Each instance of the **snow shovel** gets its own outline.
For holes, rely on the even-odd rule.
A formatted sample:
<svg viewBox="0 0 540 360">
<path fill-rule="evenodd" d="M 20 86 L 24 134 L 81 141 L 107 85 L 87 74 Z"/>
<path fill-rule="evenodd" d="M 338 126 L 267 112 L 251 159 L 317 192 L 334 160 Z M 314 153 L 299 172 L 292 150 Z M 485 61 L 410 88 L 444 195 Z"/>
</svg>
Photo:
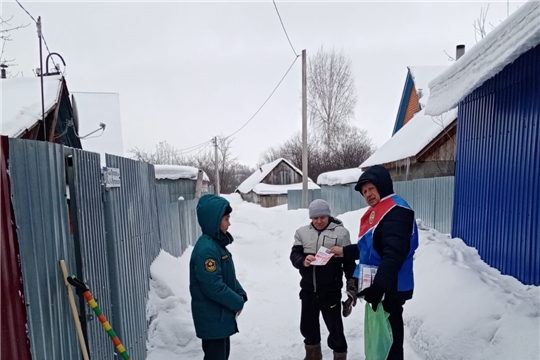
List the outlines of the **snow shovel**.
<svg viewBox="0 0 540 360">
<path fill-rule="evenodd" d="M 124 360 L 132 360 L 116 334 L 107 320 L 103 314 L 97 303 L 94 299 L 86 284 L 77 278 L 73 275 L 70 276 L 68 276 L 66 280 L 78 290 L 78 294 L 82 294 L 85 299 L 96 315 L 100 321 L 103 327 L 111 339 L 116 348 Z"/>
<path fill-rule="evenodd" d="M 391 326 L 388 319 L 389 315 L 383 308 L 382 304 L 379 304 L 376 311 L 373 310 L 369 303 L 366 302 L 364 324 L 364 337 L 365 359 L 368 360 L 386 360 L 393 342 L 393 338 Z"/>
</svg>

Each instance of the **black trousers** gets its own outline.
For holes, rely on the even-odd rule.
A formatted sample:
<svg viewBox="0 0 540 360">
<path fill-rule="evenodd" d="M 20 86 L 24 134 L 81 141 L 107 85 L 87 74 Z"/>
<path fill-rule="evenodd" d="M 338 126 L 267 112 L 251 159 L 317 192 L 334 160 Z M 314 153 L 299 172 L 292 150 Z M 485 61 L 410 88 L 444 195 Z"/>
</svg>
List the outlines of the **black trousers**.
<svg viewBox="0 0 540 360">
<path fill-rule="evenodd" d="M 389 315 L 389 321 L 391 326 L 393 338 L 393 343 L 390 350 L 387 360 L 403 360 L 404 358 L 403 350 L 404 334 L 403 309 L 404 301 L 394 298 L 389 299 L 385 299 L 382 303 L 384 309 Z"/>
<path fill-rule="evenodd" d="M 341 313 L 341 291 L 318 294 L 303 290 L 300 293 L 302 307 L 301 314 L 301 322 L 300 327 L 301 333 L 305 339 L 304 342 L 307 345 L 315 345 L 321 342 L 319 317 L 321 312 L 325 323 L 329 332 L 328 341 L 328 347 L 336 352 L 347 352 L 347 345 L 345 337 Z"/>
<path fill-rule="evenodd" d="M 210 339 L 212 340 L 204 339 L 202 341 L 202 346 L 204 354 L 204 360 L 226 360 L 229 358 L 230 350 L 230 337 L 220 339 Z"/>
</svg>

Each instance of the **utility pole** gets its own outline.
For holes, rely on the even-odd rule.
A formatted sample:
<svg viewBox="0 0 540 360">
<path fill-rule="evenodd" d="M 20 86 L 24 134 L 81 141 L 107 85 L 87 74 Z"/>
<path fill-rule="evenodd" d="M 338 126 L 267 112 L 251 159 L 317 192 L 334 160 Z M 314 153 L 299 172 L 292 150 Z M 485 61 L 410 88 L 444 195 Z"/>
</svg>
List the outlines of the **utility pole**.
<svg viewBox="0 0 540 360">
<path fill-rule="evenodd" d="M 215 138 L 214 136 L 215 156 L 215 194 L 219 196 L 220 194 L 220 188 L 219 169 L 219 165 L 218 150 L 218 146 L 217 135 Z"/>
<path fill-rule="evenodd" d="M 303 176 L 302 195 L 302 208 L 308 208 L 308 165 L 307 136 L 307 81 L 306 58 L 306 52 L 305 48 L 302 52 L 302 148 L 302 172 Z"/>
</svg>

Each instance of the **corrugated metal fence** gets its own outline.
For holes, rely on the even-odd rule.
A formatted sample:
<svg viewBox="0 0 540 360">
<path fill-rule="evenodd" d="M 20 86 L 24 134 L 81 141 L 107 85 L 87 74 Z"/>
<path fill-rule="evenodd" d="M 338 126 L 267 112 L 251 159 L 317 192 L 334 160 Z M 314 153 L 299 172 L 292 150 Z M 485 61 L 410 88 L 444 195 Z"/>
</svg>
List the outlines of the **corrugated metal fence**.
<svg viewBox="0 0 540 360">
<path fill-rule="evenodd" d="M 203 234 L 197 222 L 197 218 L 196 209 L 198 200 L 189 200 L 187 201 L 179 201 L 178 203 L 180 222 L 180 231 L 182 243 L 181 251 L 184 252 L 186 248 L 190 245 L 194 245 L 199 236 Z"/>
<path fill-rule="evenodd" d="M 75 270 L 75 255 L 73 243 L 70 236 L 70 228 L 66 195 L 66 185 L 63 146 L 54 144 L 41 142 L 10 139 L 10 154 L 9 171 L 11 183 L 12 202 L 16 220 L 24 289 L 27 309 L 28 334 L 30 341 L 30 348 L 33 359 L 76 359 L 80 357 L 80 349 L 77 339 L 76 331 L 69 304 L 63 277 L 60 270 L 59 261 L 64 259 L 68 268 Z"/>
<path fill-rule="evenodd" d="M 146 354 L 147 327 L 146 312 L 146 303 L 148 295 L 150 274 L 149 269 L 152 262 L 159 253 L 160 243 L 156 204 L 155 175 L 153 165 L 111 155 L 106 155 L 107 167 L 118 168 L 120 172 L 120 178 L 121 186 L 110 188 L 105 192 L 105 224 L 107 236 L 109 262 L 111 269 L 110 275 L 112 304 L 114 311 L 114 328 L 130 355 L 134 358 L 144 358 Z"/>
<path fill-rule="evenodd" d="M 71 160 L 68 164 L 68 176 L 70 188 L 70 203 L 76 252 L 77 269 L 69 269 L 74 273 L 75 271 L 82 280 L 86 282 L 104 314 L 112 321 L 113 312 L 112 312 L 109 275 L 110 274 L 106 235 L 101 182 L 100 155 L 95 153 L 86 152 L 78 150 L 72 150 Z M 114 348 L 110 346 L 110 340 L 92 311 L 81 297 L 79 303 L 83 320 L 82 324 L 86 336 L 89 355 L 94 359 L 114 360 Z"/>
<path fill-rule="evenodd" d="M 328 202 L 332 210 L 332 214 L 336 216 L 340 214 L 366 207 L 367 205 L 363 197 L 356 191 L 354 189 L 355 184 L 345 184 L 347 185 L 327 186 L 322 186 L 321 189 L 322 198 Z"/>
<path fill-rule="evenodd" d="M 181 240 L 182 238 L 180 231 L 180 219 L 178 201 L 171 201 L 167 185 L 159 184 L 156 187 L 156 203 L 158 215 L 159 229 L 162 249 L 174 256 L 180 256 L 183 252 Z"/>
<path fill-rule="evenodd" d="M 0 158 L 0 259 L 1 288 L 0 293 L 0 321 L 1 325 L 0 342 L 0 354 L 6 359 L 31 360 L 29 340 L 27 334 L 27 313 L 25 303 L 25 294 L 21 280 L 22 274 L 19 259 L 19 245 L 17 237 L 11 200 L 10 182 L 8 177 L 7 166 L 9 151 L 8 137 L 1 137 Z"/>
<path fill-rule="evenodd" d="M 65 259 L 69 271 L 85 281 L 122 342 L 133 359 L 146 359 L 147 324 L 146 307 L 149 288 L 150 266 L 162 248 L 176 256 L 181 255 L 188 245 L 194 244 L 201 231 L 197 225 L 196 208 L 197 200 L 171 201 L 168 188 L 156 184 L 153 165 L 110 155 L 106 156 L 107 167 L 120 169 L 119 187 L 104 187 L 99 155 L 43 142 L 9 139 L 9 174 L 11 182 L 11 197 L 16 223 L 28 327 L 28 336 L 32 358 L 42 360 L 79 359 L 81 353 L 61 271 L 58 262 Z M 115 360 L 115 348 L 100 323 L 83 300 L 78 298 L 79 313 L 89 353 L 93 360 Z M 2 237 L 2 255 L 10 254 L 15 264 L 18 259 L 16 252 L 5 252 L 7 241 Z M 2 275 L 14 273 L 3 269 Z M 18 320 L 24 324 L 19 310 Z M 12 305 L 7 311 L 16 311 Z"/>
<path fill-rule="evenodd" d="M 404 198 L 414 210 L 417 218 L 422 219 L 427 225 L 445 233 L 451 233 L 453 203 L 454 183 L 454 177 L 440 177 L 442 178 L 420 179 L 403 182 L 394 182 L 394 192 Z M 346 212 L 357 210 L 368 206 L 363 198 L 354 188 L 355 184 L 345 184 L 347 185 L 327 186 L 321 186 L 320 192 L 313 195 L 317 196 L 309 199 L 311 201 L 317 198 L 321 198 L 328 202 L 332 211 L 332 216 L 337 216 Z M 301 191 L 288 191 L 288 209 L 292 210 L 301 208 Z"/>
<path fill-rule="evenodd" d="M 302 208 L 302 190 L 288 190 L 287 195 L 287 204 L 288 210 L 294 210 Z M 321 191 L 320 189 L 312 189 L 308 191 L 308 202 L 310 203 L 316 199 L 322 198 Z"/>
<path fill-rule="evenodd" d="M 450 233 L 452 224 L 453 197 L 454 189 L 454 177 L 439 177 L 441 178 L 421 179 L 403 182 L 394 182 L 394 189 L 395 193 L 405 199 L 415 212 L 415 217 L 422 220 L 427 225 L 434 228 L 443 233 Z"/>
<path fill-rule="evenodd" d="M 514 276 L 526 284 L 540 285 L 540 99 L 540 44 L 525 53 L 473 92 L 459 104 L 458 135 L 456 154 L 456 205 L 454 211 L 453 235 L 461 238 L 468 244 L 475 247 L 486 262 L 499 269 L 502 273 Z"/>
</svg>

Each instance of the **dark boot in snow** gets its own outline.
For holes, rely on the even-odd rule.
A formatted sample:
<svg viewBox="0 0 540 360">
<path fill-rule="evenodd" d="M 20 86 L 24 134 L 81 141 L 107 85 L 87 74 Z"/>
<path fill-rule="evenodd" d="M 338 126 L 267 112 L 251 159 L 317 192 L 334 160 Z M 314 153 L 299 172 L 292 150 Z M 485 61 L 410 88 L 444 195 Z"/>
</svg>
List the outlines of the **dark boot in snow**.
<svg viewBox="0 0 540 360">
<path fill-rule="evenodd" d="M 346 360 L 347 358 L 347 352 L 337 353 L 339 352 L 334 352 L 334 360 Z"/>
<path fill-rule="evenodd" d="M 303 360 L 322 360 L 322 355 L 321 346 L 320 344 L 314 345 L 307 345 L 306 343 L 305 347 L 306 351 L 306 356 Z"/>
</svg>

